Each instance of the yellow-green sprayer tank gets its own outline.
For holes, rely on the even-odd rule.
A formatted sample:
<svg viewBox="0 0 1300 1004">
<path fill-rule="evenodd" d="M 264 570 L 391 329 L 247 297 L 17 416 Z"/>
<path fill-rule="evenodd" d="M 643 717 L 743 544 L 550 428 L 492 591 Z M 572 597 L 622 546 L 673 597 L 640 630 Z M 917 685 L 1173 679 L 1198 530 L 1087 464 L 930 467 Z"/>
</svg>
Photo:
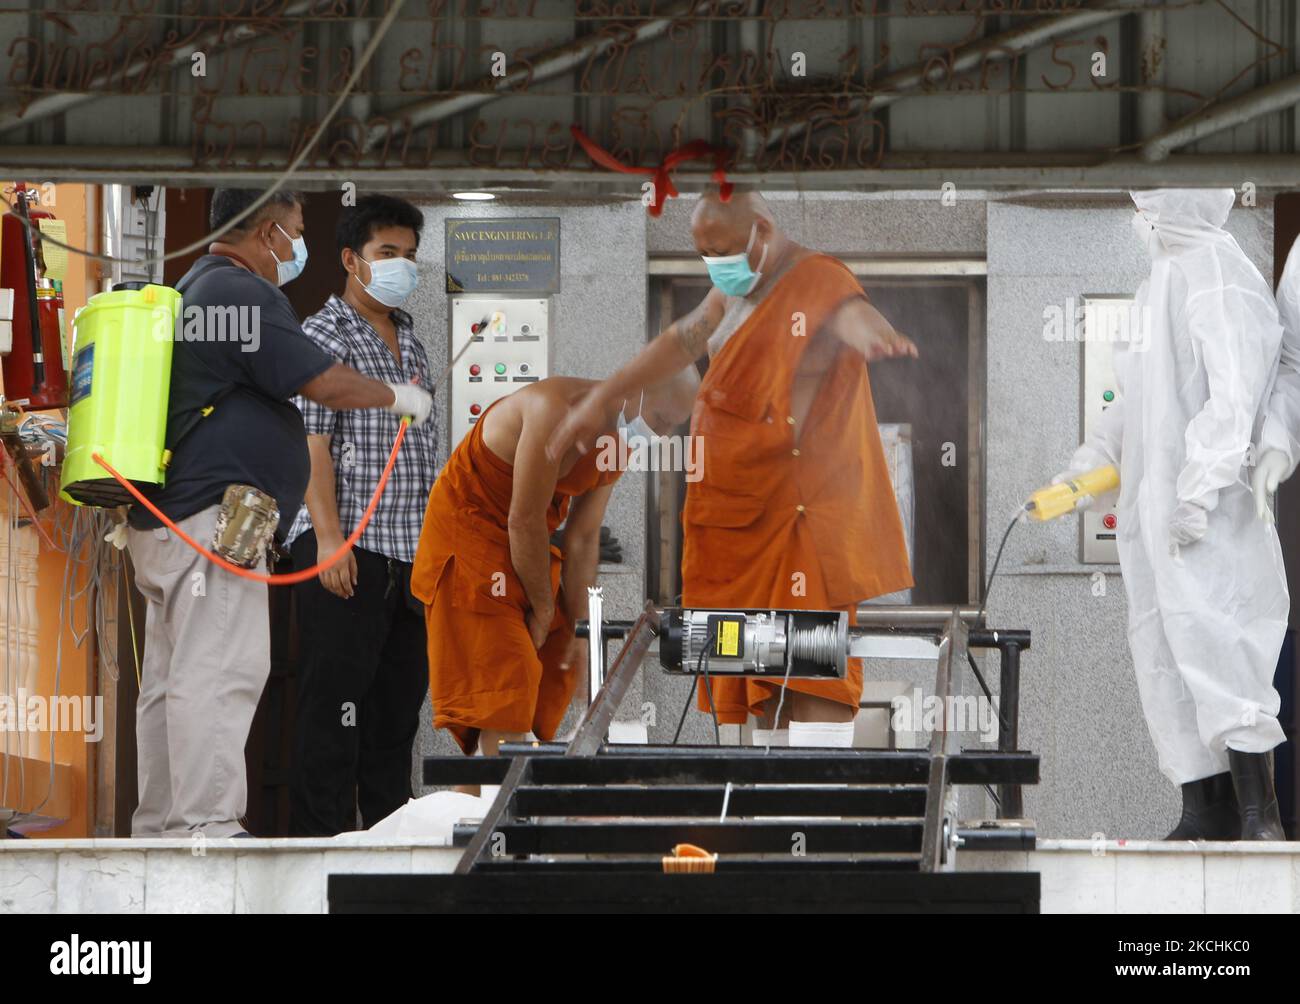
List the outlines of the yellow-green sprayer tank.
<svg viewBox="0 0 1300 1004">
<path fill-rule="evenodd" d="M 163 484 L 170 373 L 176 319 L 181 309 L 181 294 L 171 287 L 149 284 L 137 289 L 119 289 L 94 295 L 74 317 L 66 457 L 62 468 L 61 497 L 78 504 L 111 508 L 134 501 L 127 491 L 91 457 L 96 452 L 137 486 Z"/>
</svg>

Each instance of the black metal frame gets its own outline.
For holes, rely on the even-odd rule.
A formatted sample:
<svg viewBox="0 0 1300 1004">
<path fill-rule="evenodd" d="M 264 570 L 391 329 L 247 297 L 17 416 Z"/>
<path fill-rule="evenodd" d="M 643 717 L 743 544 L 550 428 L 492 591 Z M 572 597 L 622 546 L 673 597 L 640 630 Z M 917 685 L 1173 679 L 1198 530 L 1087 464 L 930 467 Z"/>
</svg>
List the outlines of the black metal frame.
<svg viewBox="0 0 1300 1004">
<path fill-rule="evenodd" d="M 1010 752 L 1019 749 L 1019 711 L 1020 653 L 1030 648 L 1030 632 L 1026 630 L 1003 631 L 979 628 L 970 630 L 968 641 L 971 648 L 997 648 L 1000 657 L 999 712 L 998 748 L 1001 752 Z M 1019 784 L 1007 783 L 998 785 L 998 819 L 1021 819 L 1024 814 L 1022 789 Z"/>
<path fill-rule="evenodd" d="M 1000 630 L 975 625 L 980 613 L 974 608 L 956 608 L 956 615 L 963 624 L 970 625 L 966 639 L 967 649 L 996 649 L 999 654 L 999 715 L 998 748 L 999 752 L 1013 752 L 1019 749 L 1020 654 L 1030 648 L 1031 633 L 1022 629 Z M 891 633 L 914 633 L 919 625 L 922 634 L 932 626 L 933 608 L 914 608 L 865 604 L 858 609 L 859 625 L 849 630 L 851 636 L 880 631 Z M 1006 782 L 997 784 L 996 815 L 998 819 L 1024 819 L 1023 795 L 1020 782 Z M 639 622 L 625 621 L 604 621 L 602 625 L 601 660 L 605 664 L 605 645 L 609 641 L 628 637 Z M 579 620 L 576 630 L 579 637 L 587 637 L 587 622 Z M 452 783 L 426 778 L 425 784 Z M 890 705 L 881 703 L 862 707 L 877 706 L 889 711 Z M 911 623 L 899 626 L 898 619 Z"/>
<path fill-rule="evenodd" d="M 949 716 L 954 666 L 966 658 L 969 632 L 965 611 L 909 608 L 901 626 L 890 608 L 877 608 L 855 632 L 891 631 L 933 636 L 940 629 L 935 688 L 941 712 L 926 752 L 764 750 L 711 747 L 612 747 L 604 741 L 609 724 L 657 633 L 661 612 L 648 603 L 611 667 L 604 684 L 561 756 L 557 744 L 507 744 L 495 765 L 498 771 L 510 757 L 496 798 L 464 850 L 455 874 L 470 874 L 504 857 L 585 854 L 634 855 L 688 841 L 732 854 L 788 852 L 792 831 L 807 837 L 819 853 L 841 854 L 868 864 L 870 855 L 916 853 L 914 867 L 924 874 L 949 869 L 959 841 L 952 784 L 997 782 L 1009 787 L 1037 781 L 1037 758 L 1032 755 L 961 753 L 954 750 Z M 843 816 L 870 807 L 881 818 L 846 822 L 801 820 L 796 826 L 753 819 L 725 819 L 724 804 L 731 814 Z M 711 798 L 721 816 L 716 823 L 649 818 L 700 814 Z M 547 822 L 577 812 L 623 818 L 616 823 Z M 884 790 L 809 790 L 790 785 L 891 784 Z M 450 780 L 438 770 L 467 761 L 426 761 L 425 783 Z M 982 841 L 1022 843 L 1028 831 L 1021 829 Z M 481 781 L 488 777 L 492 760 L 484 757 L 471 772 Z M 631 785 L 612 792 L 590 786 Z M 1007 637 L 978 640 L 1003 645 Z M 768 789 L 741 787 L 753 784 L 776 785 Z M 1014 729 L 1002 738 L 1015 743 Z M 983 769 L 962 771 L 974 763 Z"/>
<path fill-rule="evenodd" d="M 327 889 L 330 913 L 555 914 L 637 913 L 654 914 L 795 914 L 1038 913 L 1041 877 L 1035 872 L 991 872 L 945 873 L 922 876 L 885 870 L 864 872 L 857 866 L 791 870 L 766 861 L 725 873 L 681 876 L 623 867 L 616 871 L 596 870 L 584 875 L 562 870 L 543 871 L 489 870 L 468 875 L 329 875 Z"/>
<path fill-rule="evenodd" d="M 1014 750 L 1016 729 L 1002 730 L 1000 751 L 957 751 L 950 716 L 953 679 L 970 646 L 997 647 L 1003 652 L 1004 695 L 1017 687 L 1018 651 L 1028 645 L 1028 635 L 972 631 L 973 612 L 955 608 L 873 608 L 852 631 L 855 635 L 888 632 L 925 636 L 937 641 L 935 689 L 942 711 L 926 750 L 887 750 L 615 745 L 606 742 L 608 726 L 658 632 L 661 613 L 650 604 L 631 627 L 605 623 L 602 637 L 626 630 L 627 638 L 570 743 L 506 743 L 495 758 L 426 758 L 424 783 L 500 783 L 500 790 L 480 824 L 459 826 L 454 837 L 465 847 L 453 875 L 329 877 L 331 911 L 598 911 L 620 909 L 681 912 L 747 910 L 846 912 L 1038 910 L 1038 875 L 1031 873 L 954 874 L 956 849 L 1032 849 L 1035 834 L 1028 826 L 957 827 L 955 785 L 996 783 L 1006 790 L 1038 782 L 1038 757 Z M 664 875 L 663 857 L 678 843 L 694 843 L 720 855 L 715 875 Z"/>
</svg>

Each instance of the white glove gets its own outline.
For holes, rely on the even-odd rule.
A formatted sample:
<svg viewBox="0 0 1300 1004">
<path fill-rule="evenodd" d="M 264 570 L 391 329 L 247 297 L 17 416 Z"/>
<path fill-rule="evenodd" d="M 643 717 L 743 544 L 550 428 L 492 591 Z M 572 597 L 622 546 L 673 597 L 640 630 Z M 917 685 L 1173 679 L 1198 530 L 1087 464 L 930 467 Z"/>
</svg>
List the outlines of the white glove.
<svg viewBox="0 0 1300 1004">
<path fill-rule="evenodd" d="M 432 409 L 432 396 L 425 390 L 413 384 L 405 384 L 387 383 L 386 385 L 394 392 L 395 401 L 384 409 L 401 416 L 412 416 L 412 426 L 418 426 L 428 419 Z"/>
<path fill-rule="evenodd" d="M 112 544 L 116 549 L 121 550 L 126 548 L 128 543 L 127 530 L 127 524 L 125 522 L 116 524 L 105 536 L 104 540 Z"/>
<path fill-rule="evenodd" d="M 1277 450 L 1266 450 L 1259 459 L 1252 473 L 1251 485 L 1255 500 L 1256 511 L 1259 518 L 1270 524 L 1274 523 L 1274 515 L 1269 505 L 1269 496 L 1276 491 L 1279 484 L 1286 475 L 1290 465 L 1286 455 Z"/>
<path fill-rule="evenodd" d="M 1086 473 L 1085 469 L 1068 468 L 1054 476 L 1049 483 L 1053 486 L 1073 479 L 1081 474 Z M 1092 495 L 1081 495 L 1075 500 L 1074 507 L 1077 512 L 1088 508 L 1094 501 Z"/>
<path fill-rule="evenodd" d="M 1055 485 L 1070 480 L 1103 466 L 1111 462 L 1103 453 L 1088 444 L 1081 444 L 1069 460 L 1069 466 L 1052 478 L 1050 484 Z M 1075 511 L 1082 511 L 1093 506 L 1098 500 L 1090 495 L 1081 495 L 1075 502 Z M 1102 498 L 1113 503 L 1116 492 L 1106 492 Z"/>
<path fill-rule="evenodd" d="M 1170 554 L 1177 554 L 1179 547 L 1195 543 L 1203 538 L 1207 529 L 1207 510 L 1194 502 L 1180 501 L 1175 509 L 1169 528 Z"/>
</svg>

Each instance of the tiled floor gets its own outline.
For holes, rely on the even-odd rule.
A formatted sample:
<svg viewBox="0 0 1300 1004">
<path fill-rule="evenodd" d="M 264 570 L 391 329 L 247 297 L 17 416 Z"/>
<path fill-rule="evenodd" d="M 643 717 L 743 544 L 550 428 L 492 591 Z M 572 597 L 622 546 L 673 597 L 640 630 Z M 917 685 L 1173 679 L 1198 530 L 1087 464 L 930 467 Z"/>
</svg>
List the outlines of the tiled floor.
<svg viewBox="0 0 1300 1004">
<path fill-rule="evenodd" d="M 327 875 L 341 873 L 435 873 L 452 871 L 461 853 L 440 840 L 394 842 L 356 835 L 340 840 L 277 839 L 215 840 L 197 845 L 185 840 L 0 841 L 0 913 L 185 913 L 325 912 Z M 1038 870 L 1042 876 L 1042 910 L 1046 913 L 1173 913 L 1300 912 L 1300 844 L 1104 842 L 1043 840 L 1033 852 L 965 852 L 958 855 L 959 870 Z"/>
<path fill-rule="evenodd" d="M 958 853 L 960 870 L 1037 870 L 1042 874 L 1041 909 L 1045 913 L 1300 913 L 1300 842 L 1237 843 L 1233 842 L 1177 843 L 1150 841 L 1041 840 L 1033 852 Z"/>
<path fill-rule="evenodd" d="M 461 853 L 440 840 L 392 842 L 352 837 L 346 841 L 297 839 L 209 840 L 198 846 L 187 840 L 89 840 L 0 842 L 0 913 L 242 913 L 261 912 L 320 913 L 326 910 L 326 877 L 333 873 L 423 873 L 452 871 Z"/>
</svg>

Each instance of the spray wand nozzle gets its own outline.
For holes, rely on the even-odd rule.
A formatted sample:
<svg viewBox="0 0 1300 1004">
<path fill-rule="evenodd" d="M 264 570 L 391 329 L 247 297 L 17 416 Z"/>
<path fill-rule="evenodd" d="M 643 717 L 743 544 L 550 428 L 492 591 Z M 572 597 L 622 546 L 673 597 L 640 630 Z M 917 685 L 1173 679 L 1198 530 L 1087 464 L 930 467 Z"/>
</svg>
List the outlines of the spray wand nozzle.
<svg viewBox="0 0 1300 1004">
<path fill-rule="evenodd" d="M 1023 507 L 1028 516 L 1040 521 L 1047 521 L 1074 511 L 1081 500 L 1111 491 L 1119 487 L 1119 473 L 1115 465 L 1106 465 L 1035 491 Z"/>
</svg>

